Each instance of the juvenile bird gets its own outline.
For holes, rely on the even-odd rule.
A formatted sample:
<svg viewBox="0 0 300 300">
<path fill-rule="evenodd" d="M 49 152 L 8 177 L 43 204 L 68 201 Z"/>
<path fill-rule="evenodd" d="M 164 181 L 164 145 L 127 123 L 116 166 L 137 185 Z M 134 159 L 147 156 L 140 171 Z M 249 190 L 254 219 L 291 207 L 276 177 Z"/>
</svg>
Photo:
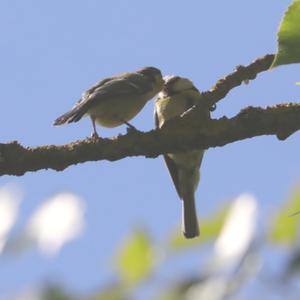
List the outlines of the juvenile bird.
<svg viewBox="0 0 300 300">
<path fill-rule="evenodd" d="M 194 150 L 186 152 L 173 154 L 168 154 L 164 155 L 164 159 L 176 189 L 177 193 L 182 201 L 182 225 L 183 233 L 186 238 L 193 238 L 199 236 L 199 229 L 195 201 L 195 194 L 200 178 L 200 171 L 199 171 L 203 156 L 205 150 Z M 198 104 L 202 101 L 200 93 L 190 80 L 188 79 L 177 76 L 164 76 L 165 84 L 163 89 L 159 94 L 155 104 L 155 120 L 156 128 L 161 128 L 166 121 L 182 114 L 193 106 Z M 209 110 L 205 110 L 202 117 L 209 118 Z"/>
<path fill-rule="evenodd" d="M 105 127 L 112 128 L 126 123 L 130 127 L 134 127 L 128 122 L 140 112 L 147 102 L 157 94 L 163 87 L 164 82 L 160 70 L 153 67 L 146 67 L 134 72 L 126 73 L 101 80 L 81 95 L 80 99 L 71 110 L 59 117 L 54 121 L 54 125 L 61 125 L 65 123 L 78 122 L 83 116 L 87 115 L 91 117 L 93 128 L 93 132 L 92 136 L 98 137 L 95 122 Z"/>
</svg>

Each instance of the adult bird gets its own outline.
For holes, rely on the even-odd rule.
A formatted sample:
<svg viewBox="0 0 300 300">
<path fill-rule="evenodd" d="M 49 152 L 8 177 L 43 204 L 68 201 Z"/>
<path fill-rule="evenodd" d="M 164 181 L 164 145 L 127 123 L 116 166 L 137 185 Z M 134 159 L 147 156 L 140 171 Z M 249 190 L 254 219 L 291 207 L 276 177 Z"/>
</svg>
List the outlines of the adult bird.
<svg viewBox="0 0 300 300">
<path fill-rule="evenodd" d="M 71 110 L 59 117 L 54 121 L 54 125 L 61 125 L 65 123 L 77 122 L 84 116 L 88 115 L 91 119 L 93 127 L 93 137 L 98 137 L 96 129 L 96 122 L 104 127 L 112 128 L 124 124 L 133 127 L 128 122 L 138 114 L 149 100 L 155 96 L 163 87 L 164 82 L 160 70 L 154 67 L 146 67 L 134 72 L 125 73 L 101 80 L 82 94 L 80 99 Z"/>
<path fill-rule="evenodd" d="M 193 150 L 174 154 L 170 153 L 163 156 L 176 189 L 177 193 L 182 201 L 182 225 L 183 233 L 186 238 L 193 238 L 199 236 L 199 230 L 195 200 L 195 194 L 200 178 L 200 171 L 199 171 L 203 156 L 205 150 Z M 186 111 L 195 105 L 203 104 L 200 93 L 190 80 L 188 79 L 177 76 L 164 76 L 165 84 L 163 89 L 159 94 L 155 104 L 155 120 L 156 128 L 160 128 L 168 120 L 181 115 Z M 210 114 L 208 109 L 204 109 L 202 113 L 204 118 L 209 118 Z"/>
</svg>

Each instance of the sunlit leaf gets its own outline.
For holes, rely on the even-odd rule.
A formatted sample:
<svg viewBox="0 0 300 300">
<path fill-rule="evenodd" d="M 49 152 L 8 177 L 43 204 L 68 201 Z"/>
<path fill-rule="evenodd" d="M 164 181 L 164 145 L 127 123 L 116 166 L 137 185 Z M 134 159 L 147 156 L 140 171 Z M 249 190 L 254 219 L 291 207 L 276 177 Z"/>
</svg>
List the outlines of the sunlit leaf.
<svg viewBox="0 0 300 300">
<path fill-rule="evenodd" d="M 278 36 L 278 51 L 271 67 L 275 67 L 281 65 L 295 63 L 300 63 L 300 0 L 294 0 L 285 13 L 283 18 L 279 27 Z"/>
<path fill-rule="evenodd" d="M 228 212 L 228 207 L 225 207 L 220 210 L 208 218 L 203 219 L 199 220 L 200 228 L 200 238 L 188 239 L 184 238 L 181 230 L 178 230 L 171 238 L 169 242 L 169 246 L 171 250 L 183 250 L 190 247 L 209 241 L 217 237 L 220 232 L 225 220 L 226 216 Z"/>
<path fill-rule="evenodd" d="M 119 274 L 122 281 L 123 282 L 128 285 L 133 285 L 137 283 L 148 275 L 149 275 L 154 265 L 155 255 L 150 238 L 143 230 L 136 230 L 125 242 L 125 243 L 119 252 L 117 259 L 118 269 Z"/>
<path fill-rule="evenodd" d="M 296 214 L 296 213 L 300 211 L 300 189 L 297 189 L 292 195 L 281 209 L 277 216 L 275 217 L 270 231 L 269 238 L 272 242 L 279 244 L 292 245 L 296 242 L 299 223 L 300 223 L 300 214 Z M 291 215 L 295 214 L 294 216 Z"/>
</svg>

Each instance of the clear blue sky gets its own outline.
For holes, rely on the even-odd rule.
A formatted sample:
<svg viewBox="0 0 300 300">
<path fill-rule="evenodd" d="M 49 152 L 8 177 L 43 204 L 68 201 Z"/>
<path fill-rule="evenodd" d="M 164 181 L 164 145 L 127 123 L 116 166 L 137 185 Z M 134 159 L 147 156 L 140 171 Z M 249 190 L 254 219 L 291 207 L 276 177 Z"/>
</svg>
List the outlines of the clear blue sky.
<svg viewBox="0 0 300 300">
<path fill-rule="evenodd" d="M 276 32 L 282 15 L 290 1 L 225 1 L 177 1 L 171 0 L 89 1 L 39 1 L 35 0 L 21 1 L 2 1 L 0 8 L 0 58 L 1 98 L 0 143 L 15 140 L 27 146 L 50 144 L 62 144 L 84 138 L 91 133 L 91 124 L 87 118 L 79 123 L 61 127 L 52 127 L 53 120 L 71 107 L 83 91 L 98 80 L 116 73 L 151 65 L 160 68 L 164 74 L 174 74 L 191 78 L 200 90 L 207 90 L 220 78 L 230 72 L 239 64 L 247 64 L 256 58 L 276 51 Z M 59 255 L 51 259 L 44 257 L 35 250 L 29 251 L 16 258 L 0 258 L 0 295 L 55 279 L 78 291 L 90 291 L 104 283 L 111 274 L 111 255 L 135 224 L 144 224 L 150 231 L 154 239 L 161 240 L 180 223 L 180 204 L 162 159 L 147 159 L 140 157 L 113 162 L 96 162 L 73 166 L 62 172 L 44 171 L 29 173 L 22 177 L 0 177 L 0 185 L 11 182 L 21 185 L 25 193 L 17 226 L 21 227 L 32 211 L 48 197 L 57 192 L 70 191 L 78 194 L 86 201 L 87 225 L 83 236 L 64 247 Z M 283 143 L 272 137 L 261 137 L 231 144 L 224 147 L 208 150 L 203 161 L 201 182 L 197 194 L 197 205 L 200 218 L 213 211 L 224 201 L 228 201 L 243 192 L 251 192 L 256 196 L 267 216 L 277 208 L 288 192 L 300 180 L 299 161 L 300 136 L 298 132 Z M 291 65 L 260 74 L 257 79 L 232 91 L 217 107 L 214 117 L 235 115 L 240 109 L 249 105 L 264 106 L 284 102 L 296 101 L 299 97 L 300 89 L 294 83 L 299 80 L 299 65 Z M 141 130 L 153 129 L 153 102 L 149 102 L 141 114 L 131 122 Z M 113 129 L 99 129 L 100 135 L 111 136 L 126 132 L 125 127 Z"/>
</svg>

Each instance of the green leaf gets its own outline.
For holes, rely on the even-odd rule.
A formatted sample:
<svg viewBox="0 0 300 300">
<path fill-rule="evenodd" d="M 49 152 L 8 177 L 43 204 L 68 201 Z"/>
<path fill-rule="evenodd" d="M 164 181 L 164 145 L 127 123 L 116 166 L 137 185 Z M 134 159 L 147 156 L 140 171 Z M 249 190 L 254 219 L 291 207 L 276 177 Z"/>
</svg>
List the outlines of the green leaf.
<svg viewBox="0 0 300 300">
<path fill-rule="evenodd" d="M 278 40 L 278 50 L 271 68 L 281 65 L 295 63 L 300 63 L 300 0 L 294 0 L 285 13 L 280 25 L 279 30 L 277 34 Z"/>
<path fill-rule="evenodd" d="M 300 85 L 300 82 L 296 82 L 296 85 Z"/>
<path fill-rule="evenodd" d="M 296 214 L 296 213 L 300 212 L 300 189 L 297 189 L 288 200 L 287 202 L 274 219 L 271 229 L 268 236 L 270 241 L 276 244 L 288 245 L 292 245 L 296 242 L 297 238 L 298 228 L 300 221 L 300 214 Z M 291 215 L 295 214 L 294 216 Z"/>
<path fill-rule="evenodd" d="M 184 238 L 182 232 L 178 230 L 171 238 L 169 242 L 169 246 L 170 250 L 183 250 L 190 247 L 206 242 L 215 238 L 218 236 L 225 221 L 228 211 L 228 207 L 224 207 L 214 214 L 208 218 L 199 220 L 200 228 L 200 238 L 188 239 Z"/>
<path fill-rule="evenodd" d="M 117 257 L 117 261 L 118 271 L 121 279 L 124 284 L 131 286 L 137 284 L 141 280 L 148 276 L 152 270 L 155 262 L 155 253 L 150 239 L 148 235 L 142 230 L 136 230 L 125 242 L 119 253 Z"/>
</svg>

